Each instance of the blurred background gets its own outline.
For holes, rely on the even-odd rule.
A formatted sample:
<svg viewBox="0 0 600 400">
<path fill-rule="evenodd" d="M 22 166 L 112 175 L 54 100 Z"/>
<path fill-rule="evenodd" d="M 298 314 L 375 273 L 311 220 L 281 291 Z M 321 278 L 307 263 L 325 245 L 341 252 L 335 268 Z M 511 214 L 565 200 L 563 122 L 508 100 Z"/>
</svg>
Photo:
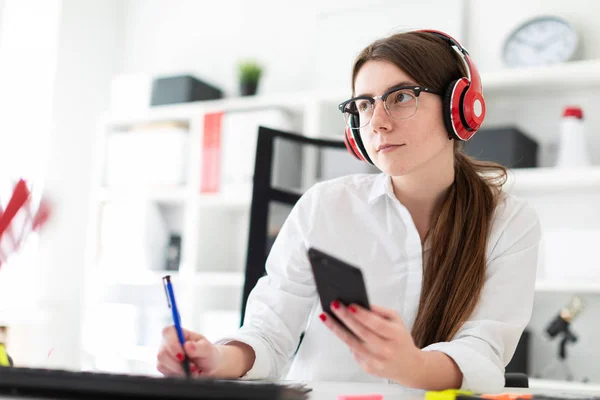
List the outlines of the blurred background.
<svg viewBox="0 0 600 400">
<path fill-rule="evenodd" d="M 528 373 L 534 386 L 600 385 L 600 321 L 600 264 L 597 250 L 600 239 L 600 18 L 599 0 L 372 0 L 306 0 L 299 2 L 267 0 L 0 0 L 0 203 L 5 205 L 12 181 L 23 176 L 54 199 L 56 208 L 50 224 L 0 271 L 0 324 L 10 353 L 18 365 L 145 374 L 154 374 L 162 327 L 172 322 L 160 278 L 167 273 L 172 275 L 185 328 L 200 330 L 213 340 L 239 327 L 258 125 L 310 136 L 341 140 L 345 123 L 336 106 L 351 95 L 350 78 L 353 59 L 367 43 L 394 32 L 424 28 L 442 30 L 454 36 L 468 49 L 482 75 L 488 115 L 482 129 L 466 146 L 471 155 L 504 163 L 512 172 L 506 190 L 528 199 L 537 210 L 544 228 L 533 316 L 509 369 Z M 278 146 L 273 180 L 282 185 L 303 190 L 318 181 L 347 173 L 376 171 L 352 159 L 345 151 L 311 151 L 291 146 Z M 290 208 L 274 207 L 269 220 L 269 236 L 272 240 Z"/>
</svg>

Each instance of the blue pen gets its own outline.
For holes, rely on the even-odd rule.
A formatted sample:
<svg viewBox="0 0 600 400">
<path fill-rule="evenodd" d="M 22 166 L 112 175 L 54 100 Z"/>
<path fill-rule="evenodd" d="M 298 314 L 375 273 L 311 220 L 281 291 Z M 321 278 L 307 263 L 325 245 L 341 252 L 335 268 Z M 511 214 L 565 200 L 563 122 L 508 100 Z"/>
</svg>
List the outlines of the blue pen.
<svg viewBox="0 0 600 400">
<path fill-rule="evenodd" d="M 184 347 L 185 340 L 181 324 L 180 316 L 177 307 L 173 287 L 170 279 L 170 275 L 167 275 L 162 278 L 164 287 L 166 292 L 168 305 L 171 310 L 175 328 L 176 329 L 179 341 L 183 349 L 184 356 L 184 360 L 182 363 L 183 370 L 184 370 L 187 378 L 191 377 L 190 365 L 190 361 Z"/>
</svg>

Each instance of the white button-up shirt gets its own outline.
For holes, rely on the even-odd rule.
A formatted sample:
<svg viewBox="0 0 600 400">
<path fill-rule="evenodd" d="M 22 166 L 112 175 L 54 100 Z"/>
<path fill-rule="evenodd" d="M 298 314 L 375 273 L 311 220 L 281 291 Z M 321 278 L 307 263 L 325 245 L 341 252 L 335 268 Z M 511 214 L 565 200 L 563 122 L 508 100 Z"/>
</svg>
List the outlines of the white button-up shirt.
<svg viewBox="0 0 600 400">
<path fill-rule="evenodd" d="M 218 340 L 219 345 L 235 339 L 254 348 L 256 359 L 246 378 L 280 378 L 288 370 L 287 379 L 305 381 L 319 380 L 327 381 L 382 382 L 388 381 L 365 373 L 354 359 L 348 347 L 318 319 L 322 311 L 306 250 L 312 246 L 362 269 L 370 303 L 397 310 L 407 328 L 411 331 L 417 313 L 422 283 L 423 255 L 427 257 L 429 240 L 422 249 L 420 237 L 408 210 L 393 194 L 391 178 L 384 174 L 373 175 L 352 175 L 317 184 L 305 193 L 293 209 L 277 237 L 266 262 L 267 275 L 261 278 L 249 297 L 244 324 L 235 335 Z M 482 392 L 500 390 L 504 385 L 504 369 L 515 351 L 518 341 L 530 318 L 533 305 L 534 289 L 541 231 L 536 213 L 522 201 L 503 193 L 496 210 L 487 246 L 487 266 L 486 279 L 479 303 L 473 313 L 451 341 L 429 345 L 424 349 L 443 352 L 452 358 L 463 373 L 463 388 Z M 302 331 L 306 334 L 299 349 L 295 355 Z"/>
</svg>

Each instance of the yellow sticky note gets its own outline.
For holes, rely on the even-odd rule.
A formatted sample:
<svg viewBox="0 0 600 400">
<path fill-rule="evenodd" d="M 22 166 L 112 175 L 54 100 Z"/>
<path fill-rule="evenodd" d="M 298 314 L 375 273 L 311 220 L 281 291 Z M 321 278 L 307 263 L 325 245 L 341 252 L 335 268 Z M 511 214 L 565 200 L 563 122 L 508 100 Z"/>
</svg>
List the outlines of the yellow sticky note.
<svg viewBox="0 0 600 400">
<path fill-rule="evenodd" d="M 6 350 L 4 344 L 0 343 L 0 366 L 10 366 L 10 364 Z"/>
<path fill-rule="evenodd" d="M 464 390 L 454 389 L 448 389 L 441 391 L 430 391 L 426 392 L 425 396 L 425 400 L 454 400 L 457 395 L 465 395 L 469 396 L 473 394 L 473 392 Z"/>
</svg>

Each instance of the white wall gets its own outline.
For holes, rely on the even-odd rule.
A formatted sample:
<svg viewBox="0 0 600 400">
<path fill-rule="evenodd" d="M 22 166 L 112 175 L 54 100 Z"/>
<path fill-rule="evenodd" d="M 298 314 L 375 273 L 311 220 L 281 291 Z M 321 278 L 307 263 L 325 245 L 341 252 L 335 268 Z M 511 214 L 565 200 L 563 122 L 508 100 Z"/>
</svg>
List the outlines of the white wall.
<svg viewBox="0 0 600 400">
<path fill-rule="evenodd" d="M 2 18 L 2 12 L 3 14 L 5 0 L 0 0 L 0 30 L 1 32 Z"/>
<path fill-rule="evenodd" d="M 124 54 L 122 68 L 123 73 L 148 72 L 157 74 L 187 71 L 196 73 L 198 77 L 219 86 L 228 94 L 237 95 L 235 62 L 240 58 L 255 57 L 266 64 L 266 74 L 259 90 L 263 92 L 282 92 L 312 89 L 335 89 L 349 90 L 351 60 L 369 40 L 395 30 L 435 26 L 461 38 L 461 21 L 459 17 L 463 0 L 422 0 L 418 2 L 407 0 L 356 1 L 310 0 L 295 2 L 268 0 L 245 1 L 241 0 L 212 1 L 208 0 L 175 0 L 167 2 L 158 0 L 127 0 L 125 18 Z"/>
<path fill-rule="evenodd" d="M 468 40 L 468 49 L 481 71 L 495 71 L 503 68 L 501 53 L 504 42 L 512 30 L 528 19 L 539 15 L 554 14 L 565 18 L 573 24 L 580 35 L 581 57 L 587 59 L 595 59 L 600 58 L 600 26 L 598 22 L 600 15 L 600 2 L 593 0 L 517 0 L 495 1 L 468 0 L 469 14 L 467 29 L 469 33 Z"/>
<path fill-rule="evenodd" d="M 16 179 L 21 177 L 38 186 L 43 178 L 47 154 L 45 150 L 52 124 L 52 107 L 60 15 L 60 0 L 45 1 L 41 4 L 35 0 L 5 0 L 3 6 L 0 23 L 0 127 L 0 185 L 10 185 Z M 8 341 L 9 350 L 16 363 L 24 364 L 41 360 L 51 347 L 39 346 L 39 339 L 31 332 L 31 328 L 39 331 L 40 320 L 36 319 L 33 311 L 44 305 L 40 293 L 45 287 L 42 275 L 43 268 L 28 256 L 33 254 L 25 251 L 21 260 L 13 258 L 7 266 L 3 266 L 0 277 L 0 317 L 10 327 Z M 20 320 L 14 322 L 15 315 Z"/>
<path fill-rule="evenodd" d="M 88 217 L 90 178 L 94 135 L 99 116 L 108 109 L 109 85 L 120 57 L 121 9 L 119 0 L 61 0 L 56 72 L 54 78 L 55 89 L 52 107 L 53 124 L 48 149 L 47 190 L 54 198 L 57 206 L 53 220 L 41 240 L 41 258 L 46 266 L 44 303 L 51 315 L 50 323 L 39 342 L 55 350 L 49 361 L 50 365 L 66 368 L 79 368 L 80 318 L 83 293 L 85 235 Z M 37 67 L 42 69 L 46 66 L 41 64 Z"/>
</svg>

